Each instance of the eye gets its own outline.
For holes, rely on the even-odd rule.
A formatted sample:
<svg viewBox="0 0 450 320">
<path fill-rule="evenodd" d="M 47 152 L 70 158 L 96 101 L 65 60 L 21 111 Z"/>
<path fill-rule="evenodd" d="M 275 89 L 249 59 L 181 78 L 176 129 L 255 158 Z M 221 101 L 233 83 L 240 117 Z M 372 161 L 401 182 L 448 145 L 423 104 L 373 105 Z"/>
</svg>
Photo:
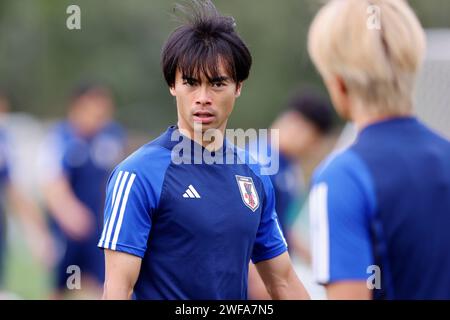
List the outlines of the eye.
<svg viewBox="0 0 450 320">
<path fill-rule="evenodd" d="M 213 82 L 212 85 L 214 88 L 220 88 L 225 86 L 226 84 L 223 82 Z"/>
<path fill-rule="evenodd" d="M 193 79 L 183 79 L 183 84 L 189 86 L 195 86 L 197 83 L 197 81 Z"/>
</svg>

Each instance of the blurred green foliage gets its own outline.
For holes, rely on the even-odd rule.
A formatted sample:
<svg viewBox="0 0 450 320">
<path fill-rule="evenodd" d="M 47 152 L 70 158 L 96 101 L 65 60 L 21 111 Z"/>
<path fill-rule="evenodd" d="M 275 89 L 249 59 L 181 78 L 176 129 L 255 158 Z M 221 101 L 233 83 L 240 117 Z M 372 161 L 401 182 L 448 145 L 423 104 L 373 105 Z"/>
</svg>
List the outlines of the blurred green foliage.
<svg viewBox="0 0 450 320">
<path fill-rule="evenodd" d="M 130 128 L 156 134 L 176 119 L 174 102 L 169 94 L 160 69 L 159 58 L 161 48 L 168 35 L 178 25 L 171 14 L 175 1 L 159 0 L 109 0 L 105 1 L 81 0 L 1 0 L 0 5 L 0 84 L 15 97 L 15 109 L 28 112 L 43 118 L 64 116 L 66 97 L 72 86 L 81 80 L 92 79 L 107 82 L 113 89 L 118 103 L 118 118 Z M 321 82 L 309 60 L 306 49 L 306 35 L 310 21 L 323 0 L 216 0 L 215 4 L 222 13 L 236 17 L 238 31 L 250 47 L 254 60 L 252 72 L 230 121 L 230 127 L 267 127 L 294 88 L 303 85 L 317 86 L 324 92 Z M 410 1 L 425 27 L 450 27 L 450 2 L 446 0 Z M 68 30 L 66 26 L 67 8 L 72 3 L 81 7 L 81 30 Z"/>
</svg>

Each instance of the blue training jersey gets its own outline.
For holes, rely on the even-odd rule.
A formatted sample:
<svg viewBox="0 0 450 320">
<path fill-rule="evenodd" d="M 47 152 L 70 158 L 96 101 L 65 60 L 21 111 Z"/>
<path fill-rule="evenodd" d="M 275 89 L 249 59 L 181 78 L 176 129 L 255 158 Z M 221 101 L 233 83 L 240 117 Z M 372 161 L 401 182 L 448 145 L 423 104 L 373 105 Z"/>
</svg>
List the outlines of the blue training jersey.
<svg viewBox="0 0 450 320">
<path fill-rule="evenodd" d="M 175 153 L 184 158 L 193 156 L 198 145 L 203 153 L 208 151 L 185 137 L 178 135 L 178 140 L 171 137 L 179 130 L 171 126 L 163 135 L 138 150 L 118 166 L 110 177 L 107 190 L 104 229 L 98 247 L 124 252 L 143 258 L 140 274 L 134 289 L 135 299 L 247 299 L 248 264 L 251 258 L 255 263 L 276 257 L 286 251 L 286 244 L 278 223 L 275 208 L 274 192 L 269 177 L 261 175 L 258 165 L 245 161 L 247 154 L 226 141 L 222 150 L 223 157 L 233 158 L 233 164 L 181 163 L 171 160 Z M 189 140 L 192 150 L 178 152 L 177 146 L 184 139 Z"/>
<path fill-rule="evenodd" d="M 450 234 L 448 230 L 450 223 L 450 143 L 430 130 L 413 117 L 391 119 L 373 124 L 362 130 L 356 141 L 349 149 L 327 160 L 316 172 L 310 197 L 313 265 L 316 278 L 320 283 L 330 283 L 342 280 L 368 280 L 374 287 L 374 298 L 399 299 L 450 299 Z M 377 288 L 377 271 L 380 283 Z"/>
<path fill-rule="evenodd" d="M 279 218 L 282 229 L 284 232 L 290 228 L 293 223 L 293 219 L 291 211 L 293 206 L 299 206 L 299 202 L 301 201 L 301 177 L 297 165 L 280 151 L 279 158 L 279 171 L 275 174 L 270 176 L 275 191 L 276 203 L 276 210 L 279 214 Z"/>
<path fill-rule="evenodd" d="M 303 193 L 303 187 L 302 174 L 298 165 L 282 152 L 274 148 L 268 142 L 263 148 L 258 141 L 254 141 L 246 147 L 253 157 L 257 159 L 261 166 L 268 168 L 274 165 L 275 160 L 278 163 L 276 171 L 269 175 L 274 189 L 276 204 L 275 208 L 277 213 L 281 229 L 284 234 L 290 229 L 298 213 L 293 211 L 299 209 L 301 205 Z M 287 239 L 288 243 L 289 248 L 289 239 Z"/>
<path fill-rule="evenodd" d="M 62 174 L 67 178 L 72 189 L 76 197 L 95 214 L 96 221 L 98 221 L 101 229 L 105 195 L 105 189 L 108 178 L 114 167 L 123 157 L 125 151 L 126 141 L 126 136 L 124 131 L 121 126 L 114 122 L 112 122 L 90 137 L 84 137 L 79 135 L 69 121 L 63 121 L 54 126 L 44 145 L 41 164 L 43 170 L 42 174 L 45 179 L 52 179 L 53 176 Z"/>
</svg>

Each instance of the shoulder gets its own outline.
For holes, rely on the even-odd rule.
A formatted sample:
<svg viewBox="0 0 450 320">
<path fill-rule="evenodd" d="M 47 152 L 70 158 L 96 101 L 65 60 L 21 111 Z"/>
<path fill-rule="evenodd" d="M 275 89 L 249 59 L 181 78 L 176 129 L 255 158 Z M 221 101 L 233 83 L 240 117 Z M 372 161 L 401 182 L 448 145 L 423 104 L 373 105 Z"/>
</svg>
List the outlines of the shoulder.
<svg viewBox="0 0 450 320">
<path fill-rule="evenodd" d="M 67 121 L 58 121 L 58 122 L 51 124 L 46 131 L 43 138 L 42 143 L 40 147 L 40 151 L 46 153 L 50 153 L 54 155 L 58 154 L 63 154 L 67 148 L 67 146 L 72 138 L 70 134 L 70 129 L 69 125 Z"/>
<path fill-rule="evenodd" d="M 151 178 L 163 174 L 171 163 L 171 151 L 157 144 L 150 142 L 134 152 L 124 160 L 116 167 L 115 171 L 125 171 L 137 174 L 143 177 Z"/>
<path fill-rule="evenodd" d="M 126 187 L 127 189 L 133 186 L 132 193 L 132 198 L 149 204 L 157 208 L 165 179 L 166 172 L 171 162 L 171 151 L 161 146 L 155 145 L 150 143 L 142 147 L 129 156 L 118 165 L 113 171 L 109 179 L 108 185 L 108 192 L 113 192 L 120 186 Z"/>
<path fill-rule="evenodd" d="M 61 135 L 68 134 L 70 130 L 70 124 L 65 120 L 60 120 L 50 125 L 49 129 L 49 133 L 52 134 L 56 134 Z"/>
<path fill-rule="evenodd" d="M 355 178 L 365 173 L 368 173 L 368 169 L 366 165 L 359 155 L 350 148 L 341 151 L 332 153 L 318 166 L 314 173 L 313 177 L 313 181 L 316 183 L 325 180 L 336 178 L 340 176 L 344 175 Z"/>
<path fill-rule="evenodd" d="M 113 121 L 113 122 L 108 123 L 103 129 L 100 133 L 118 137 L 120 138 L 126 136 L 126 131 L 124 127 L 117 122 Z"/>
<path fill-rule="evenodd" d="M 372 175 L 367 165 L 355 151 L 350 148 L 340 152 L 332 154 L 318 167 L 314 173 L 312 181 L 313 186 L 312 191 L 320 190 L 323 192 L 325 189 L 331 202 L 341 204 L 346 206 L 351 203 L 367 203 L 372 213 L 376 206 L 376 189 Z M 347 204 L 342 203 L 343 200 Z"/>
<path fill-rule="evenodd" d="M 428 140 L 427 143 L 428 146 L 432 146 L 436 145 L 440 150 L 442 153 L 446 153 L 448 156 L 450 153 L 450 141 L 439 133 L 434 130 L 423 123 L 418 121 L 418 125 L 425 134 Z"/>
<path fill-rule="evenodd" d="M 69 123 L 67 121 L 61 120 L 50 125 L 45 136 L 44 141 L 49 144 L 56 144 L 60 145 L 66 143 L 73 138 L 73 137 Z"/>
</svg>

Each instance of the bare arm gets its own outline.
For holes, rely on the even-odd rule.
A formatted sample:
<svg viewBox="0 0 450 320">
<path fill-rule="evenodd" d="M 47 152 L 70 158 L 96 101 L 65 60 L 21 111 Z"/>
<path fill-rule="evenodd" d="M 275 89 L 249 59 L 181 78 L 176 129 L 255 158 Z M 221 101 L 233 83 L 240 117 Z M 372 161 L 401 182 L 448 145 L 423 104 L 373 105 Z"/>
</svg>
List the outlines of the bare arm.
<svg viewBox="0 0 450 320">
<path fill-rule="evenodd" d="M 288 253 L 286 252 L 276 257 L 268 260 L 262 261 L 256 264 L 257 269 L 272 299 L 286 299 L 295 300 L 310 299 L 309 295 L 301 282 L 298 278 L 292 266 Z"/>
<path fill-rule="evenodd" d="M 341 281 L 326 285 L 326 288 L 328 299 L 333 300 L 368 300 L 372 299 L 372 295 L 371 291 L 367 287 L 366 281 Z"/>
<path fill-rule="evenodd" d="M 131 299 L 133 289 L 139 275 L 142 259 L 136 256 L 121 252 L 105 249 L 105 278 L 103 298 L 105 300 L 127 300 Z"/>
<path fill-rule="evenodd" d="M 63 230 L 72 238 L 78 240 L 85 238 L 94 226 L 94 222 L 88 208 L 78 200 L 76 196 L 73 192 L 66 178 L 62 175 L 45 183 L 44 188 L 44 196 L 50 212 Z"/>
<path fill-rule="evenodd" d="M 254 300 L 269 300 L 272 298 L 271 297 L 267 291 L 267 290 L 264 283 L 261 278 L 255 265 L 251 262 L 249 263 L 248 286 L 248 293 L 249 299 Z"/>
</svg>

